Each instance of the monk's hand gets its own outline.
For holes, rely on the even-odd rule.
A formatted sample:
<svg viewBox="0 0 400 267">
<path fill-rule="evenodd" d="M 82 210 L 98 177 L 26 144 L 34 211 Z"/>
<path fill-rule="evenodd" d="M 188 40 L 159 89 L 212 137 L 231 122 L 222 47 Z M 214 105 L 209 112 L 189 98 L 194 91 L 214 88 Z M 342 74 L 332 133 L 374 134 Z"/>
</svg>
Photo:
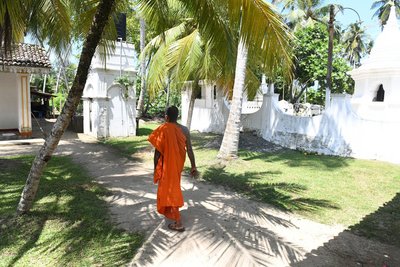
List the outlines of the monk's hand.
<svg viewBox="0 0 400 267">
<path fill-rule="evenodd" d="M 196 178 L 199 176 L 199 172 L 198 172 L 196 167 L 192 167 L 190 173 L 191 177 Z"/>
</svg>

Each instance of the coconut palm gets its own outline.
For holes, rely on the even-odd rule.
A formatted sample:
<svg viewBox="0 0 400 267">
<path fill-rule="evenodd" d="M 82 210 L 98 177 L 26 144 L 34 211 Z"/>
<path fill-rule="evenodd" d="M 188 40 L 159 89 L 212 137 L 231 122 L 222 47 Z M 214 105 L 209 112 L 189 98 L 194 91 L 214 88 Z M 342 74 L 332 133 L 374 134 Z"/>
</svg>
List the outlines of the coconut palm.
<svg viewBox="0 0 400 267">
<path fill-rule="evenodd" d="M 165 21 L 169 4 L 178 2 L 187 12 L 189 12 L 198 24 L 198 28 L 202 36 L 215 51 L 226 51 L 226 36 L 223 25 L 227 21 L 232 29 L 237 29 L 238 41 L 234 83 L 230 111 L 224 136 L 219 153 L 219 157 L 228 159 L 237 156 L 239 137 L 241 109 L 243 96 L 245 90 L 246 70 L 249 55 L 252 57 L 257 57 L 262 64 L 262 70 L 268 74 L 272 75 L 276 70 L 279 65 L 284 65 L 286 70 L 290 70 L 290 55 L 289 34 L 279 15 L 276 13 L 271 5 L 261 0 L 223 1 L 213 1 L 201 0 L 193 1 L 140 0 L 142 12 L 147 15 L 148 21 L 154 22 L 162 28 Z"/>
<path fill-rule="evenodd" d="M 45 142 L 36 156 L 33 162 L 17 208 L 17 213 L 25 213 L 29 211 L 32 206 L 39 184 L 41 176 L 47 164 L 56 148 L 78 105 L 83 92 L 92 58 L 97 47 L 101 40 L 103 35 L 103 31 L 113 18 L 110 16 L 116 9 L 115 0 L 99 0 L 94 4 L 95 9 L 92 9 L 93 6 L 84 6 L 84 1 L 77 1 L 76 6 L 83 9 L 75 9 L 75 11 L 82 11 L 82 13 L 76 12 L 76 16 L 85 12 L 90 18 L 85 17 L 86 21 L 90 22 L 91 27 L 81 28 L 80 34 L 86 30 L 87 34 L 83 45 L 76 75 L 62 111 Z M 65 8 L 61 4 L 58 8 Z M 7 24 L 2 24 L 3 28 Z M 45 34 L 46 30 L 41 31 Z M 95 2 L 91 1 L 92 5 Z M 81 37 L 81 34 L 76 35 Z M 48 1 L 53 3 L 55 1 Z M 12 31 L 17 28 L 14 27 Z"/>
<path fill-rule="evenodd" d="M 144 108 L 144 101 L 146 93 L 146 62 L 146 58 L 142 57 L 140 61 L 141 84 L 140 92 L 138 101 L 137 112 L 137 122 L 139 122 L 139 120 L 142 116 Z M 146 45 L 146 25 L 145 20 L 141 17 L 139 18 L 140 24 L 140 51 L 142 54 L 144 50 Z M 138 129 L 139 125 L 137 125 Z"/>
<path fill-rule="evenodd" d="M 33 34 L 34 37 L 38 36 L 42 36 L 42 40 L 49 42 L 54 47 L 58 50 L 65 48 L 70 41 L 71 23 L 67 9 L 61 0 L 5 0 L 0 2 L 0 46 L 8 51 L 13 42 L 20 42 L 23 38 L 26 32 Z"/>
<path fill-rule="evenodd" d="M 368 43 L 370 42 L 370 38 L 366 35 L 365 27 L 363 27 L 358 23 L 350 24 L 342 36 L 342 42 L 344 45 L 346 54 L 349 61 L 351 65 L 356 66 L 360 66 L 360 61 L 363 56 L 367 54 L 368 48 Z"/>
<path fill-rule="evenodd" d="M 317 22 L 322 22 L 327 14 L 328 12 L 328 6 L 323 5 L 325 1 L 321 0 L 275 0 L 274 3 L 282 5 L 282 12 L 287 12 L 285 18 L 289 27 L 295 30 L 303 27 L 312 26 Z"/>
<path fill-rule="evenodd" d="M 200 88 L 199 83 L 199 79 L 218 81 L 220 84 L 223 71 L 227 66 L 220 63 L 218 59 L 214 56 L 209 45 L 202 39 L 199 31 L 196 27 L 192 18 L 185 18 L 180 24 L 162 33 L 151 41 L 146 48 L 143 56 L 151 57 L 148 73 L 148 85 L 152 96 L 156 95 L 158 91 L 165 87 L 180 88 L 188 80 L 193 80 L 189 108 L 188 120 L 185 125 L 190 129 L 191 121 L 195 98 Z"/>
<path fill-rule="evenodd" d="M 395 5 L 396 9 L 396 13 L 398 17 L 400 13 L 400 0 L 379 0 L 372 3 L 371 9 L 376 9 L 375 13 L 374 13 L 373 17 L 377 17 L 380 22 L 382 30 L 384 28 L 383 27 L 386 23 L 389 17 L 390 11 L 392 5 Z"/>
</svg>

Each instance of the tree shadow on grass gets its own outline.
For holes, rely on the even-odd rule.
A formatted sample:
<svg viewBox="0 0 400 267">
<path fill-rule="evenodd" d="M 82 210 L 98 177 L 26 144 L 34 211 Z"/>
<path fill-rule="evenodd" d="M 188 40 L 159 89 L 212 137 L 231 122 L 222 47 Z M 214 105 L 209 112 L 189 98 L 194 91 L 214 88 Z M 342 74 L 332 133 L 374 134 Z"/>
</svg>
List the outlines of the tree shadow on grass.
<svg viewBox="0 0 400 267">
<path fill-rule="evenodd" d="M 373 213 L 366 216 L 358 223 L 354 225 L 349 228 L 351 233 L 358 235 L 384 243 L 396 246 L 400 249 L 400 193 L 397 193 L 393 199 L 385 204 Z"/>
<path fill-rule="evenodd" d="M 318 169 L 322 168 L 327 169 L 333 169 L 340 168 L 348 166 L 350 162 L 354 161 L 354 159 L 334 156 L 320 155 L 298 151 L 292 150 L 287 150 L 273 153 L 262 153 L 245 151 L 241 151 L 240 155 L 245 161 L 249 161 L 257 159 L 273 163 L 283 163 L 290 167 L 300 167 L 300 166 L 313 168 Z"/>
<path fill-rule="evenodd" d="M 392 200 L 386 203 L 374 212 L 367 215 L 358 223 L 350 227 L 336 236 L 328 242 L 307 254 L 304 260 L 292 265 L 296 267 L 321 266 L 400 266 L 400 193 L 397 193 Z"/>
<path fill-rule="evenodd" d="M 313 211 L 322 208 L 340 209 L 337 205 L 328 200 L 296 197 L 292 196 L 308 189 L 305 186 L 294 183 L 272 183 L 261 181 L 265 178 L 280 174 L 280 172 L 246 172 L 243 174 L 233 174 L 225 171 L 224 167 L 209 167 L 202 175 L 203 179 L 217 184 L 225 186 L 237 192 L 242 193 L 254 199 L 274 206 L 283 210 L 290 211 L 298 210 L 299 211 Z"/>
<path fill-rule="evenodd" d="M 21 216 L 12 215 L 11 210 L 15 211 L 20 194 L 1 194 L 0 198 L 7 197 L 6 201 L 1 201 L 8 206 L 0 208 L 0 263 L 8 266 L 12 266 L 27 257 L 41 261 L 48 261 L 48 265 L 94 265 L 99 264 L 108 266 L 126 264 L 130 259 L 142 242 L 142 236 L 137 234 L 131 234 L 115 228 L 110 223 L 106 203 L 102 198 L 110 193 L 96 184 L 66 157 L 59 158 L 55 156 L 50 163 L 43 176 L 34 206 L 28 214 Z M 25 157 L 17 159 L 2 159 L 4 171 L 0 177 L 1 188 L 5 188 L 9 185 L 14 186 L 18 182 L 21 193 L 31 163 L 32 157 Z M 15 160 L 20 163 L 19 175 L 15 175 L 7 166 L 12 167 Z"/>
</svg>

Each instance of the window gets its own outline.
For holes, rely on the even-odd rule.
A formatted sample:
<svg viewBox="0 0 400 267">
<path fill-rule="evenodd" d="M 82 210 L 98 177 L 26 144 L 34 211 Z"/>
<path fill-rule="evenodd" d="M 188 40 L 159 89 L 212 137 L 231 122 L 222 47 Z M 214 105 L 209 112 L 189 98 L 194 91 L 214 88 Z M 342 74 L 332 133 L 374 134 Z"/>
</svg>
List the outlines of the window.
<svg viewBox="0 0 400 267">
<path fill-rule="evenodd" d="M 380 84 L 378 89 L 377 92 L 376 97 L 374 97 L 373 101 L 376 102 L 384 102 L 385 91 L 382 84 Z"/>
</svg>

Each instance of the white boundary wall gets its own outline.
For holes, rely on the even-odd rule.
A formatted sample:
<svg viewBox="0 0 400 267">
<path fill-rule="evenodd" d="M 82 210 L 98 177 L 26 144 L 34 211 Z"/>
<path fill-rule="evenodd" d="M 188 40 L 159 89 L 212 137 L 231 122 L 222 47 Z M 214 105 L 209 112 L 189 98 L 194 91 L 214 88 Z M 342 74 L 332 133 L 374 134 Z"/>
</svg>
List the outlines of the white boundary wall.
<svg viewBox="0 0 400 267">
<path fill-rule="evenodd" d="M 278 106 L 278 95 L 269 93 L 263 95 L 263 104 L 259 110 L 251 114 L 242 114 L 242 130 L 255 130 L 266 140 L 289 148 L 330 155 L 347 156 L 358 158 L 382 160 L 400 164 L 400 117 L 395 121 L 382 121 L 363 119 L 354 112 L 350 101 L 352 96 L 340 94 L 333 94 L 330 107 L 321 115 L 310 117 L 302 117 L 285 114 Z M 223 133 L 228 115 L 229 109 L 221 96 L 213 102 L 213 106 L 205 107 L 199 105 L 201 101 L 196 100 L 192 122 L 191 129 L 203 132 Z M 187 116 L 189 94 L 187 89 L 182 95 L 182 109 L 183 119 Z"/>
</svg>

